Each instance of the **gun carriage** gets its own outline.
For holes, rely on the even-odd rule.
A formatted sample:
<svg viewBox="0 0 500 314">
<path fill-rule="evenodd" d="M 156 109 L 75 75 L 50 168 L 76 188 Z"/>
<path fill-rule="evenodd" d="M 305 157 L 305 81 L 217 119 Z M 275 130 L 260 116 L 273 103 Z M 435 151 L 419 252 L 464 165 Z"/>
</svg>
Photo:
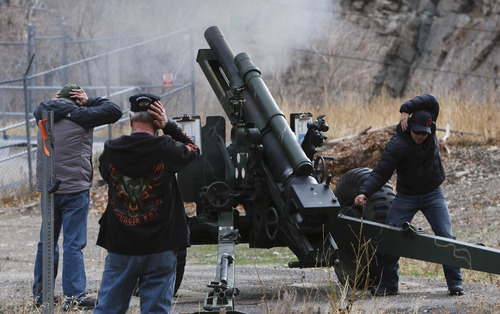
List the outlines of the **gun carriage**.
<svg viewBox="0 0 500 314">
<path fill-rule="evenodd" d="M 210 48 L 198 50 L 197 61 L 221 105 L 231 126 L 230 134 L 231 142 L 226 144 L 226 118 L 219 116 L 207 116 L 205 126 L 201 128 L 202 155 L 185 170 L 179 173 L 178 178 L 184 201 L 196 203 L 196 215 L 189 218 L 191 245 L 219 244 L 215 279 L 208 284 L 209 289 L 204 302 L 204 311 L 234 310 L 234 299 L 239 291 L 235 286 L 234 264 L 238 262 L 233 250 L 237 243 L 248 243 L 251 248 L 265 248 L 287 246 L 298 259 L 289 263 L 289 267 L 334 267 L 340 282 L 356 287 L 363 285 L 378 285 L 381 269 L 376 265 L 377 254 L 385 253 L 471 269 L 500 274 L 500 250 L 493 249 L 435 236 L 426 235 L 408 224 L 398 228 L 383 224 L 389 206 L 394 196 L 391 186 L 387 184 L 370 198 L 364 209 L 353 205 L 358 187 L 369 174 L 370 169 L 362 168 L 354 169 L 345 174 L 333 190 L 330 186 L 331 175 L 325 178 L 324 163 L 329 157 L 318 156 L 314 161 L 316 149 L 322 145 L 328 126 L 322 116 L 307 124 L 307 132 L 301 145 L 265 84 L 260 71 L 247 53 L 234 54 L 221 31 L 216 25 L 206 29 L 205 36 Z M 181 253 L 177 282 L 177 289 L 180 284 L 186 255 Z M 357 250 L 364 244 L 369 253 L 360 254 Z"/>
</svg>

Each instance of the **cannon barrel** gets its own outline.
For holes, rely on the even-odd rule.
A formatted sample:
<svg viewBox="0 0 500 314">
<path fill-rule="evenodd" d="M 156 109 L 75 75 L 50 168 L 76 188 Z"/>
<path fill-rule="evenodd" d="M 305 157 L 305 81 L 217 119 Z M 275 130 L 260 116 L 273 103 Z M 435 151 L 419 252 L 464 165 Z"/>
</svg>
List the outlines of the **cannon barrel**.
<svg viewBox="0 0 500 314">
<path fill-rule="evenodd" d="M 224 96 L 234 97 L 238 92 L 244 101 L 241 120 L 246 123 L 252 122 L 261 134 L 261 140 L 270 169 L 278 182 L 283 182 L 291 176 L 290 166 L 296 176 L 309 176 L 312 172 L 312 164 L 298 143 L 294 134 L 287 123 L 284 115 L 280 110 L 264 82 L 260 72 L 247 53 L 240 53 L 235 57 L 220 29 L 216 26 L 212 26 L 205 31 L 205 37 L 228 82 L 227 86 L 212 86 L 232 123 L 237 122 L 231 107 L 224 103 Z M 225 90 L 226 96 L 222 94 L 221 88 Z"/>
<path fill-rule="evenodd" d="M 261 130 L 268 126 L 279 140 L 280 147 L 284 150 L 294 169 L 295 174 L 299 176 L 309 176 L 312 172 L 312 166 L 311 162 L 304 152 L 297 140 L 295 135 L 290 128 L 286 120 L 284 115 L 279 108 L 264 82 L 260 72 L 247 53 L 241 53 L 236 56 L 235 61 L 236 66 L 247 87 L 250 89 L 253 97 L 260 106 L 260 112 L 262 112 L 266 121 L 266 126 L 256 126 Z"/>
<path fill-rule="evenodd" d="M 224 96 L 234 96 L 230 88 L 238 89 L 242 88 L 244 84 L 235 65 L 234 60 L 235 56 L 226 39 L 221 30 L 216 26 L 212 26 L 207 29 L 204 34 L 207 42 L 218 62 L 218 64 L 223 72 L 227 85 L 219 87 L 219 91 L 215 91 L 227 115 L 231 119 L 231 123 L 238 122 L 234 120 L 233 110 L 224 101 Z M 258 111 L 258 108 L 254 100 L 247 89 L 240 92 L 242 97 L 245 101 L 245 106 L 242 119 L 245 121 L 252 121 L 257 125 L 265 125 L 265 118 L 262 113 Z"/>
</svg>

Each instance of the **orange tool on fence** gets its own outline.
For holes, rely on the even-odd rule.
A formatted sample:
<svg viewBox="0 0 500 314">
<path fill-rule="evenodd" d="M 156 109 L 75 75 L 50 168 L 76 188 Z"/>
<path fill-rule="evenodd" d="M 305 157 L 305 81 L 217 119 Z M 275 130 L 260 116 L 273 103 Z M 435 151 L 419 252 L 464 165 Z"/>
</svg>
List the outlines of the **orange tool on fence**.
<svg viewBox="0 0 500 314">
<path fill-rule="evenodd" d="M 44 122 L 48 121 L 48 117 L 47 119 L 40 120 L 39 125 L 41 132 L 43 141 L 43 145 L 44 151 L 47 156 L 50 156 L 50 153 L 46 146 L 45 142 L 48 137 L 47 133 L 45 129 Z"/>
</svg>

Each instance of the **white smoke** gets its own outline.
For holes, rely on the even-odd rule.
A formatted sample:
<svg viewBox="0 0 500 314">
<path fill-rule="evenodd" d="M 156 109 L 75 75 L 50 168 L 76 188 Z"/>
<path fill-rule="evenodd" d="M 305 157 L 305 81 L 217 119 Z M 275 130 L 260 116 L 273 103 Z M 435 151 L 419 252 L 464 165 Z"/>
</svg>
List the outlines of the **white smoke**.
<svg viewBox="0 0 500 314">
<path fill-rule="evenodd" d="M 262 0 L 168 0 L 155 1 L 127 1 L 128 5 L 123 5 L 124 1 L 119 1 L 109 7 L 104 9 L 109 13 L 93 20 L 91 15 L 90 20 L 100 32 L 127 34 L 127 33 L 168 32 L 187 28 L 192 31 L 195 50 L 208 47 L 204 38 L 204 32 L 209 26 L 217 25 L 222 30 L 235 54 L 246 52 L 254 59 L 259 67 L 264 66 L 281 67 L 285 66 L 287 49 L 304 47 L 310 38 L 316 36 L 324 29 L 332 17 L 330 0 L 274 0 L 270 1 Z M 106 2 L 100 2 L 100 6 L 109 6 Z"/>
</svg>

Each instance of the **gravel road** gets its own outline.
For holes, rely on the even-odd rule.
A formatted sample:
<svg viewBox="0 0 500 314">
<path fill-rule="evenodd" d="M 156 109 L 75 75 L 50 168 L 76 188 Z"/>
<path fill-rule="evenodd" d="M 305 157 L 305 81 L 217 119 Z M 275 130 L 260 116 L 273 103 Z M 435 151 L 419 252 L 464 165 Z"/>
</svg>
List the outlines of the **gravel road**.
<svg viewBox="0 0 500 314">
<path fill-rule="evenodd" d="M 236 284 L 241 293 L 236 297 L 236 311 L 248 313 L 331 313 L 349 309 L 353 313 L 385 313 L 389 312 L 414 313 L 500 313 L 500 275 L 482 276 L 480 280 L 464 271 L 466 295 L 459 297 L 449 297 L 443 280 L 406 276 L 401 277 L 400 295 L 382 298 L 374 298 L 361 292 L 356 293 L 355 300 L 350 308 L 346 308 L 349 297 L 344 297 L 332 269 L 290 269 L 285 266 L 240 266 L 236 265 Z M 448 201 L 457 239 L 472 243 L 482 242 L 491 247 L 500 248 L 500 233 L 496 232 L 500 221 L 500 148 L 495 146 L 485 147 L 453 148 L 451 154 L 444 157 L 448 178 L 443 187 Z M 24 313 L 41 312 L 31 306 L 31 290 L 33 265 L 41 218 L 38 206 L 11 207 L 0 209 L 0 283 L 0 313 Z M 171 313 L 193 313 L 201 310 L 208 284 L 215 274 L 215 266 L 189 266 L 189 255 L 185 276 Z M 95 245 L 98 228 L 98 217 L 90 214 L 88 226 L 88 245 L 84 252 L 88 282 L 87 289 L 89 295 L 97 295 L 104 263 L 105 252 Z M 138 313 L 138 297 L 133 297 L 129 313 Z M 421 217 L 416 217 L 413 223 L 426 231 L 426 221 Z M 55 294 L 62 295 L 59 277 L 58 277 Z"/>
</svg>

